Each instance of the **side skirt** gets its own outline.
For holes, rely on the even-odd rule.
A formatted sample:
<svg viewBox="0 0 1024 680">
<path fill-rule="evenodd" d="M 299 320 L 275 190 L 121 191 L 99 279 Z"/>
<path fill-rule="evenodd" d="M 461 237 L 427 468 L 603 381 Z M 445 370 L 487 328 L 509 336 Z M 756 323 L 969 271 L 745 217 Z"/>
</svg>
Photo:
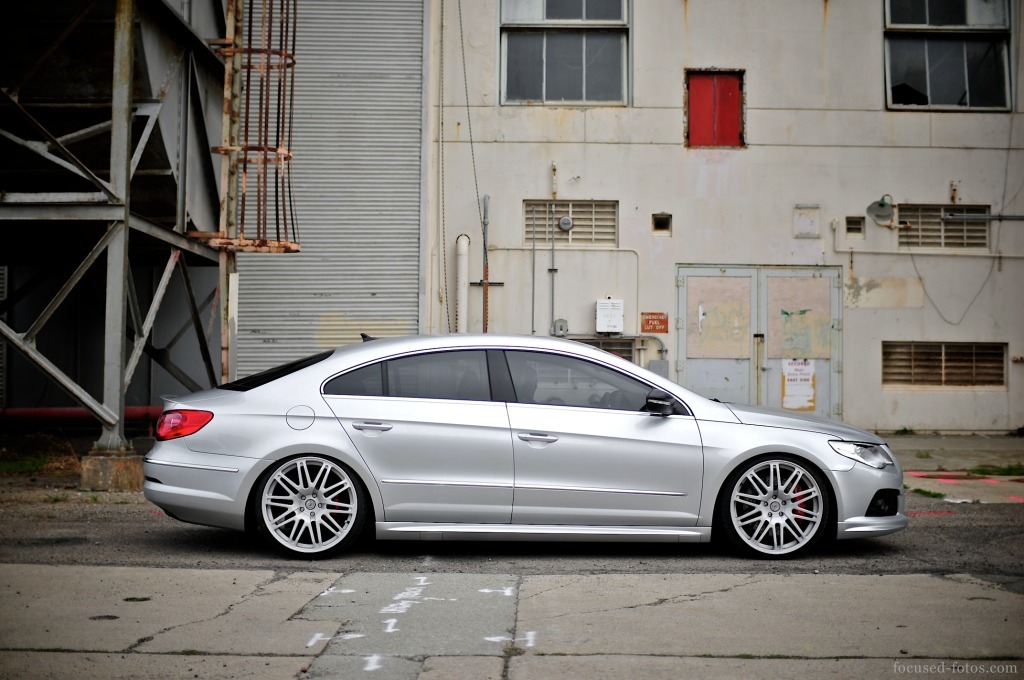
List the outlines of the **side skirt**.
<svg viewBox="0 0 1024 680">
<path fill-rule="evenodd" d="M 705 543 L 711 540 L 711 527 L 626 527 L 542 525 L 433 523 L 377 522 L 375 526 L 377 540 L 444 540 L 517 541 L 642 542 L 684 542 Z"/>
</svg>

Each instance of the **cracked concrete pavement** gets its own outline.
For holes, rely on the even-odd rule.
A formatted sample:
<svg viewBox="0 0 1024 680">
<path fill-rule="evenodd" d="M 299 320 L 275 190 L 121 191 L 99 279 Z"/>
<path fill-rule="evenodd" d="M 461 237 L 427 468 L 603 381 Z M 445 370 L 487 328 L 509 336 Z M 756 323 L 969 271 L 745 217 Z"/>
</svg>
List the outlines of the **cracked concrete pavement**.
<svg viewBox="0 0 1024 680">
<path fill-rule="evenodd" d="M 985 667 L 987 677 L 1020 677 L 1024 644 L 1024 596 L 967 575 L 709 574 L 621 574 L 518 576 L 512 574 L 279 572 L 268 570 L 213 570 L 0 564 L 0 601 L 7 615 L 0 620 L 0 677 L 28 678 L 74 677 L 81 678 L 363 678 L 385 680 L 588 678 L 766 677 L 881 677 L 910 666 L 958 663 Z"/>
</svg>

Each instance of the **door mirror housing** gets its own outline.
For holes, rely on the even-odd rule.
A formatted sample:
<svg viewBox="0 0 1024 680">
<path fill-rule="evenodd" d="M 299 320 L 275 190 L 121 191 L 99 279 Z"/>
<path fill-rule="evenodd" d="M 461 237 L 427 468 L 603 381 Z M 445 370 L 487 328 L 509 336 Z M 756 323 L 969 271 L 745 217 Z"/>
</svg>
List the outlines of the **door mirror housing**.
<svg viewBox="0 0 1024 680">
<path fill-rule="evenodd" d="M 664 391 L 659 389 L 653 389 L 647 396 L 645 406 L 645 410 L 653 415 L 664 416 L 668 416 L 676 413 L 675 401 L 671 395 Z"/>
</svg>

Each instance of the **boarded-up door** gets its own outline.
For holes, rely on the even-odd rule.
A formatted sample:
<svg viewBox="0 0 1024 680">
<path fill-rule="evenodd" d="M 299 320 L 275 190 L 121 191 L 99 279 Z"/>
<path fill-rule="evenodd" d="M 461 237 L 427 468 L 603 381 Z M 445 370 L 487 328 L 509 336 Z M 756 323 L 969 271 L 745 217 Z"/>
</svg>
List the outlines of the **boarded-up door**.
<svg viewBox="0 0 1024 680">
<path fill-rule="evenodd" d="M 831 417 L 841 417 L 839 380 L 840 334 L 839 269 L 824 267 L 790 268 L 760 267 L 680 267 L 678 274 L 678 317 L 683 321 L 678 336 L 677 381 L 702 395 L 728 402 L 759 404 Z"/>
</svg>

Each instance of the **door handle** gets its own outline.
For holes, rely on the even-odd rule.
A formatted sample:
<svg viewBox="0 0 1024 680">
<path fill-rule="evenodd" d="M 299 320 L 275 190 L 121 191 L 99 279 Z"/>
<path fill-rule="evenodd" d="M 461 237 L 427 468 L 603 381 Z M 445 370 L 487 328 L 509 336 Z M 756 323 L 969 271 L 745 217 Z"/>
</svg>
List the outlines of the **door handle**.
<svg viewBox="0 0 1024 680">
<path fill-rule="evenodd" d="M 555 443 L 558 439 L 557 436 L 538 433 L 521 432 L 517 435 L 520 440 L 531 442 Z"/>
<path fill-rule="evenodd" d="M 374 431 L 383 432 L 388 431 L 394 427 L 390 424 L 381 422 L 365 421 L 356 421 L 358 422 L 353 422 L 352 427 L 361 431 Z"/>
</svg>

